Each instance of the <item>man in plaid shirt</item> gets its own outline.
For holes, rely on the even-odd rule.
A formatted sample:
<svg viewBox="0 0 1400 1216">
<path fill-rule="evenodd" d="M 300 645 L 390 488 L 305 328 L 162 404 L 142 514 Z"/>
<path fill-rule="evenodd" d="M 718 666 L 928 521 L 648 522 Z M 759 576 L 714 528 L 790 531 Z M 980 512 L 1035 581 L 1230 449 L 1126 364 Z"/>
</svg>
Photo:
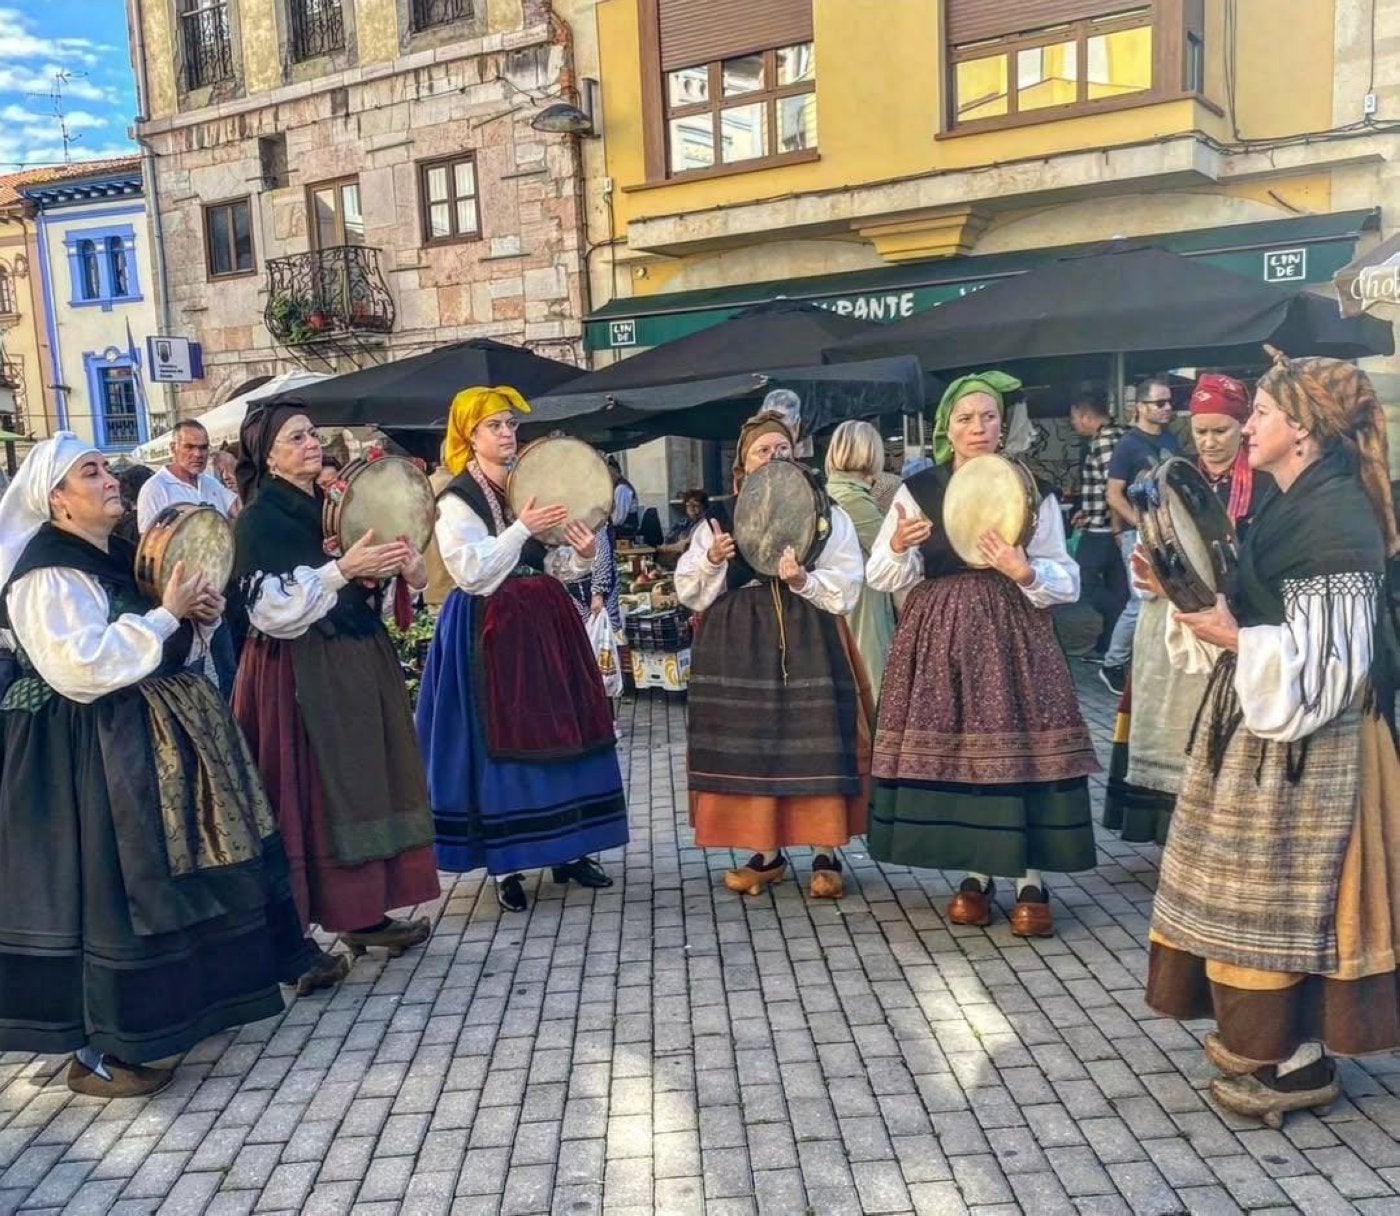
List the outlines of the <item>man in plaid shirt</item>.
<svg viewBox="0 0 1400 1216">
<path fill-rule="evenodd" d="M 1088 441 L 1082 468 L 1080 506 L 1071 524 L 1081 531 L 1076 557 L 1081 573 L 1081 599 L 1092 606 L 1102 619 L 1102 626 L 1092 657 L 1101 660 L 1108 647 L 1115 623 L 1126 605 L 1129 593 L 1126 572 L 1116 539 L 1113 515 L 1107 500 L 1108 465 L 1117 442 L 1123 435 L 1123 429 L 1112 421 L 1106 405 L 1098 396 L 1086 396 L 1074 402 L 1070 410 L 1071 425 L 1075 432 Z"/>
</svg>

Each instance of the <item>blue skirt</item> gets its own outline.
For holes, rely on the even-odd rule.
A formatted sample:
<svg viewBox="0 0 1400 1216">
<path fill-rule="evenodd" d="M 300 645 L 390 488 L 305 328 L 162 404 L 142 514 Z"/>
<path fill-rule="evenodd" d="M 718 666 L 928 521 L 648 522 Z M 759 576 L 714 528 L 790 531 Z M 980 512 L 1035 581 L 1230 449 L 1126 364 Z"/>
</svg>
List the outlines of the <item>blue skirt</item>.
<svg viewBox="0 0 1400 1216">
<path fill-rule="evenodd" d="M 444 604 L 426 666 L 416 713 L 417 732 L 426 764 L 430 798 L 436 824 L 436 853 L 441 870 L 464 873 L 484 866 L 493 876 L 565 863 L 591 853 L 624 845 L 629 839 L 622 779 L 614 746 L 576 758 L 535 763 L 492 758 L 485 747 L 484 713 L 510 712 L 509 707 L 481 706 L 475 671 L 478 614 L 485 610 L 485 600 L 454 589 Z M 555 695 L 569 697 L 572 690 L 560 688 Z"/>
</svg>

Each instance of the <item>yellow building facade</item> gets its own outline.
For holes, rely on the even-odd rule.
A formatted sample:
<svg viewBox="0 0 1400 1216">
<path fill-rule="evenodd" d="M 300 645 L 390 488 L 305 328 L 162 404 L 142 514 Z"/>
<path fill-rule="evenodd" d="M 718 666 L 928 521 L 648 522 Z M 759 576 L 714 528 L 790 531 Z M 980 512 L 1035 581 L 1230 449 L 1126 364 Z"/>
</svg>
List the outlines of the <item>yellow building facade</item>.
<svg viewBox="0 0 1400 1216">
<path fill-rule="evenodd" d="M 13 410 L 8 423 L 11 429 L 40 438 L 49 433 L 48 411 L 45 407 L 43 369 L 47 355 L 40 281 L 34 270 L 39 260 L 36 225 L 18 191 L 25 175 L 19 174 L 0 178 L 0 378 L 13 396 Z"/>
<path fill-rule="evenodd" d="M 1301 281 L 1324 282 L 1357 245 L 1372 241 L 1400 207 L 1395 135 L 1384 123 L 1400 117 L 1393 49 L 1400 38 L 1400 1 L 1376 0 L 1374 20 L 1344 0 L 1036 0 L 994 5 L 967 0 L 776 0 L 767 5 L 714 0 L 601 0 L 577 16 L 596 20 L 606 146 L 589 190 L 616 251 L 618 267 L 595 266 L 594 299 L 618 296 L 588 327 L 590 348 L 621 353 L 683 329 L 684 293 L 714 292 L 715 307 L 748 302 L 743 284 L 789 284 L 820 302 L 864 297 L 872 319 L 894 319 L 863 285 L 801 284 L 801 279 L 900 268 L 891 284 L 953 287 L 977 281 L 979 255 L 1045 251 L 1118 237 L 1180 236 L 1184 252 L 1199 252 L 1201 233 L 1263 225 L 1220 238 L 1221 264 L 1288 282 L 1287 252 L 1306 247 Z M 1381 73 L 1368 80 L 1373 40 Z"/>
</svg>

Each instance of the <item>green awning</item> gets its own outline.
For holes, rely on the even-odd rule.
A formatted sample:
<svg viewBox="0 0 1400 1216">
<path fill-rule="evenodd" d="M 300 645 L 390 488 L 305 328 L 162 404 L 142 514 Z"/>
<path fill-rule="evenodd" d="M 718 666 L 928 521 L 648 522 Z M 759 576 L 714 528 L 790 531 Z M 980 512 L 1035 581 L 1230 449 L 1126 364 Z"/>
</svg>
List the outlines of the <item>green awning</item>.
<svg viewBox="0 0 1400 1216">
<path fill-rule="evenodd" d="M 591 313 L 585 324 L 585 343 L 589 350 L 621 350 L 653 347 L 724 321 L 744 308 L 778 299 L 802 300 L 877 323 L 903 319 L 980 288 L 995 279 L 1019 274 L 1050 260 L 1103 248 L 1105 241 L 1084 244 L 893 265 L 870 270 L 614 300 Z M 1380 210 L 1371 209 L 1141 237 L 1140 241 L 1269 283 L 1324 284 L 1351 261 L 1359 235 L 1379 227 Z"/>
</svg>

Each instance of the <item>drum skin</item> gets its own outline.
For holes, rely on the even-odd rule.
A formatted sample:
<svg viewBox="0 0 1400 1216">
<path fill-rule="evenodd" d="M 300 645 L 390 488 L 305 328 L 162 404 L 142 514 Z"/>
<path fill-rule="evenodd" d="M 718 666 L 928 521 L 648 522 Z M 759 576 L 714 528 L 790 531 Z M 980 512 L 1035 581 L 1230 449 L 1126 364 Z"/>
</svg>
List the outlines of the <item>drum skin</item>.
<svg viewBox="0 0 1400 1216">
<path fill-rule="evenodd" d="M 419 553 L 423 552 L 431 540 L 436 519 L 436 501 L 429 479 L 411 460 L 387 456 L 372 461 L 356 460 L 349 463 L 326 492 L 323 510 L 323 530 L 326 537 L 337 542 L 344 554 L 372 528 L 377 543 L 388 544 L 405 535 Z"/>
<path fill-rule="evenodd" d="M 1208 482 L 1192 461 L 1177 457 L 1141 474 L 1128 492 L 1139 513 L 1141 541 L 1168 598 L 1182 612 L 1204 611 L 1214 605 L 1218 594 L 1227 593 L 1232 583 L 1238 556 L 1233 523 Z"/>
<path fill-rule="evenodd" d="M 772 460 L 746 476 L 734 507 L 733 533 L 736 546 L 744 559 L 757 574 L 777 578 L 779 563 L 785 550 L 792 546 L 800 566 L 811 567 L 831 531 L 828 499 L 813 477 L 801 466 L 789 460 Z"/>
<path fill-rule="evenodd" d="M 211 505 L 186 503 L 169 506 L 160 512 L 140 541 L 137 552 L 135 573 L 138 585 L 144 594 L 159 601 L 176 563 L 183 562 L 187 576 L 197 572 L 203 575 L 211 587 L 222 593 L 232 573 L 234 558 L 233 529 L 219 511 Z"/>
<path fill-rule="evenodd" d="M 1028 543 L 1034 534 L 1039 500 L 1033 477 L 1023 465 L 1000 455 L 989 453 L 969 459 L 954 472 L 945 491 L 943 506 L 943 527 L 953 550 L 970 568 L 983 569 L 990 565 L 978 548 L 979 539 L 988 531 L 996 531 L 1009 546 L 1020 547 Z"/>
<path fill-rule="evenodd" d="M 572 437 L 555 435 L 534 440 L 519 451 L 507 481 L 505 497 L 516 518 L 533 497 L 537 506 L 562 505 L 568 510 L 568 521 L 578 520 L 595 533 L 610 517 L 613 505 L 612 479 L 604 459 L 588 444 Z M 562 525 L 539 534 L 537 538 L 547 546 L 563 545 L 566 541 Z"/>
</svg>

